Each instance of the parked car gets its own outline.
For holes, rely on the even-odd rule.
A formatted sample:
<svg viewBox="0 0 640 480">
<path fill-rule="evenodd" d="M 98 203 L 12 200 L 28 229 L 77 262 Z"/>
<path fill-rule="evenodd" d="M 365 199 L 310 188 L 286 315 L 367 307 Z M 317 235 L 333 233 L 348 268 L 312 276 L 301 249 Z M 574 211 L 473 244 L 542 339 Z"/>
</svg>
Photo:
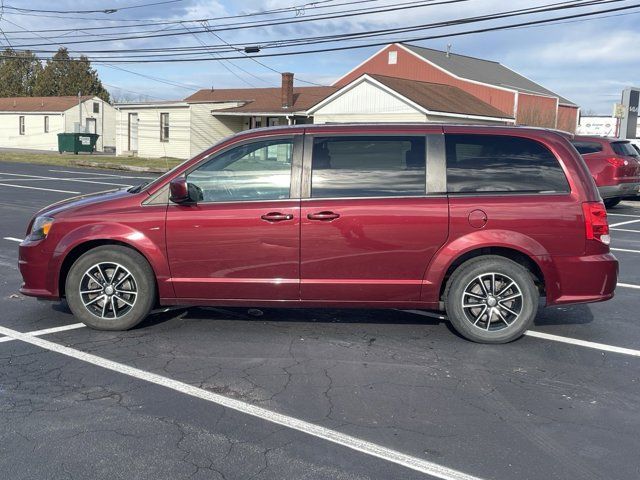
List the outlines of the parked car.
<svg viewBox="0 0 640 480">
<path fill-rule="evenodd" d="M 584 159 L 594 179 L 607 208 L 611 208 L 617 205 L 622 199 L 637 197 L 640 193 L 640 154 L 628 140 L 605 137 L 589 136 L 575 136 L 572 140 L 573 144 Z"/>
<path fill-rule="evenodd" d="M 72 199 L 41 209 L 30 223 L 19 253 L 23 294 L 49 299 L 65 297 L 74 316 L 92 328 L 110 330 L 130 329 L 144 319 L 155 305 L 187 305 L 406 308 L 444 311 L 459 334 L 476 342 L 503 343 L 517 338 L 533 324 L 542 295 L 547 306 L 602 301 L 613 298 L 619 264 L 610 252 L 607 213 L 584 161 L 563 135 L 547 130 L 509 127 L 394 125 L 311 125 L 249 130 L 227 139 L 147 185 Z"/>
</svg>

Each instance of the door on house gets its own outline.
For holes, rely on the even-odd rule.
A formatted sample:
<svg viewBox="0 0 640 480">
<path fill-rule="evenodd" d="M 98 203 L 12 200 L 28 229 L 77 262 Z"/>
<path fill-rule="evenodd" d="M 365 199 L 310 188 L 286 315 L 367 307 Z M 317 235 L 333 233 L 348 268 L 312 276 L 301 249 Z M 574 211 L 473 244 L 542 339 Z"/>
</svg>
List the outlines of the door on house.
<svg viewBox="0 0 640 480">
<path fill-rule="evenodd" d="M 85 132 L 88 133 L 93 134 L 97 133 L 96 124 L 96 119 L 94 118 L 86 118 L 85 121 Z"/>
<path fill-rule="evenodd" d="M 138 113 L 128 113 L 128 151 L 134 152 L 138 151 Z"/>
</svg>

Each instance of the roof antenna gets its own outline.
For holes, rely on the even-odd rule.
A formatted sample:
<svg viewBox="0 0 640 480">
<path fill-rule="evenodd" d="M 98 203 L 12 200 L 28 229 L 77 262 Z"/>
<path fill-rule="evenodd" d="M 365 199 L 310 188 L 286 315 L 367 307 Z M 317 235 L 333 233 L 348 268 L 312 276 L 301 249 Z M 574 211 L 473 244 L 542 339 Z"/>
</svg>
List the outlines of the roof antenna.
<svg viewBox="0 0 640 480">
<path fill-rule="evenodd" d="M 452 45 L 449 43 L 448 45 L 447 43 L 446 56 L 448 58 L 450 58 L 451 50 Z"/>
</svg>

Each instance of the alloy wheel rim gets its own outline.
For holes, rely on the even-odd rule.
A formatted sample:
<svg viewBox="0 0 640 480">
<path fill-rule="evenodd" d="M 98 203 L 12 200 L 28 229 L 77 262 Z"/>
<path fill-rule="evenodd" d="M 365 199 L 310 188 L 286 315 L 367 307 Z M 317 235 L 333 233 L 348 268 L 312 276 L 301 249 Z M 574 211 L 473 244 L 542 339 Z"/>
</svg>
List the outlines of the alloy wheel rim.
<svg viewBox="0 0 640 480">
<path fill-rule="evenodd" d="M 520 318 L 523 307 L 523 294 L 518 284 L 511 278 L 504 274 L 491 272 L 479 275 L 469 282 L 464 290 L 461 303 L 465 318 L 476 328 L 489 332 L 499 331 L 509 327 Z"/>
<path fill-rule="evenodd" d="M 80 282 L 79 291 L 82 302 L 86 309 L 93 315 L 102 319 L 118 319 L 128 314 L 135 305 L 138 295 L 137 284 L 133 275 L 123 266 L 114 262 L 101 262 L 90 267 L 84 274 Z"/>
</svg>

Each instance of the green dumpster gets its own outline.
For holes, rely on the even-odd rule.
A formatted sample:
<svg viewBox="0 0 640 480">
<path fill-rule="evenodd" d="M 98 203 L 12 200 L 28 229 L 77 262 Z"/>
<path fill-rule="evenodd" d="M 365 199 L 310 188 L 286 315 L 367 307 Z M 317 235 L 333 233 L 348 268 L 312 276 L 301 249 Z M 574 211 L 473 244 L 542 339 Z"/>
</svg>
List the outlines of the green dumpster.
<svg viewBox="0 0 640 480">
<path fill-rule="evenodd" d="M 59 153 L 66 152 L 73 152 L 74 154 L 78 154 L 78 152 L 85 152 L 94 153 L 96 144 L 99 134 L 83 133 L 58 133 L 58 147 Z"/>
</svg>

